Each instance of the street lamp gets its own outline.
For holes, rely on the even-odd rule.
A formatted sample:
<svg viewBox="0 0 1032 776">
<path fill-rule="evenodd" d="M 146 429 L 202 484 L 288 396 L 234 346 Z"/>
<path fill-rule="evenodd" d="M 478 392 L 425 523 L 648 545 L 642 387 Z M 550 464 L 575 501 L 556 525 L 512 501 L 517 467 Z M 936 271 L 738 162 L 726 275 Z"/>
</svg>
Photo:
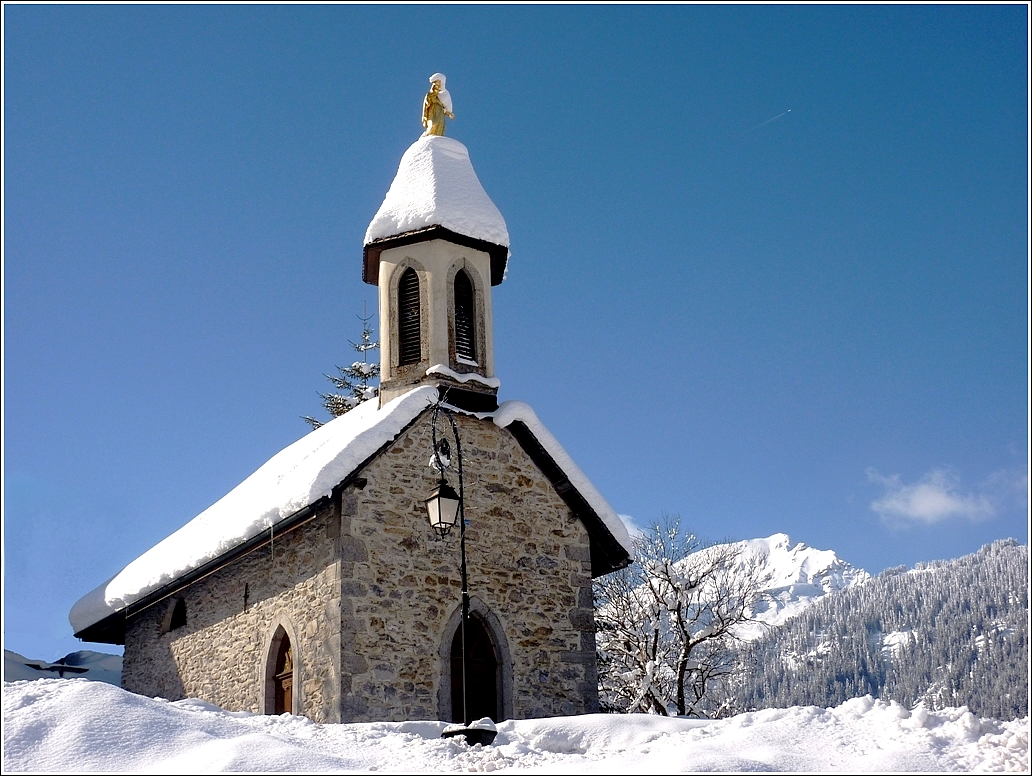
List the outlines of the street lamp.
<svg viewBox="0 0 1032 776">
<path fill-rule="evenodd" d="M 435 532 L 442 538 L 454 527 L 457 520 L 461 501 L 460 497 L 445 479 L 442 472 L 441 481 L 425 502 L 430 523 Z"/>
<path fill-rule="evenodd" d="M 467 693 L 466 626 L 469 615 L 469 602 L 465 539 L 463 464 L 460 438 L 453 413 L 439 401 L 433 407 L 431 418 L 432 450 L 430 465 L 439 472 L 440 478 L 437 486 L 425 501 L 428 519 L 433 530 L 442 540 L 458 522 L 460 537 L 461 578 L 461 614 L 460 623 L 462 658 L 462 725 L 448 725 L 441 737 L 463 735 L 471 745 L 475 743 L 489 744 L 495 736 L 494 730 L 469 728 L 471 721 L 468 710 Z M 444 471 L 452 466 L 450 445 L 446 437 L 438 437 L 438 421 L 442 412 L 446 418 L 454 441 L 459 489 L 457 493 L 446 480 Z"/>
</svg>

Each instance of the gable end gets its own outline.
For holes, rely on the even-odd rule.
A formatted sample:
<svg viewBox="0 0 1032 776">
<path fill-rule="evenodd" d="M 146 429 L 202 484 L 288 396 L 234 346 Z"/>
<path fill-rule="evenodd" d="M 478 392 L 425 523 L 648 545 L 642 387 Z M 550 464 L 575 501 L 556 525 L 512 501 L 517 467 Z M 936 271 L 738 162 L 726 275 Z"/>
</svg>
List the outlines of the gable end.
<svg viewBox="0 0 1032 776">
<path fill-rule="evenodd" d="M 506 428 L 547 478 L 557 493 L 585 526 L 589 534 L 590 542 L 592 577 L 596 578 L 625 567 L 631 563 L 631 557 L 609 530 L 596 512 L 574 486 L 566 475 L 525 424 L 521 421 L 512 421 Z"/>
</svg>

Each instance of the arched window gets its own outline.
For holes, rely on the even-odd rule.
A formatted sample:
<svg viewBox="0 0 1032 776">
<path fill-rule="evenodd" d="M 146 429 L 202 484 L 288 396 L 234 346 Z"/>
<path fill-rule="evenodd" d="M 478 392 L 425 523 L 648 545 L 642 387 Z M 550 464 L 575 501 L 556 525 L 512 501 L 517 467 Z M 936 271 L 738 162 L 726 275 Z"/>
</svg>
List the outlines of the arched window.
<svg viewBox="0 0 1032 776">
<path fill-rule="evenodd" d="M 472 362 L 476 362 L 476 332 L 475 299 L 473 285 L 465 270 L 459 270 L 455 277 L 454 286 L 455 314 L 455 346 L 456 356 L 461 359 Z"/>
<path fill-rule="evenodd" d="M 416 272 L 410 267 L 403 272 L 398 286 L 398 319 L 399 365 L 417 364 L 421 359 L 420 328 L 420 303 L 419 280 Z"/>
<path fill-rule="evenodd" d="M 502 716 L 498 703 L 499 663 L 488 629 L 478 615 L 471 614 L 466 623 L 465 633 L 466 643 L 466 673 L 467 687 L 466 698 L 467 720 L 462 720 L 463 700 L 462 677 L 462 627 L 456 630 L 451 647 L 451 675 L 452 717 L 454 722 L 470 722 L 486 716 L 498 721 Z"/>
<path fill-rule="evenodd" d="M 161 634 L 166 634 L 177 629 L 185 627 L 187 623 L 186 606 L 184 599 L 180 597 L 176 597 L 167 611 L 162 621 L 160 630 Z"/>
<path fill-rule="evenodd" d="M 187 622 L 186 613 L 186 605 L 184 599 L 178 598 L 175 604 L 170 621 L 169 630 L 172 631 L 186 626 Z"/>
</svg>

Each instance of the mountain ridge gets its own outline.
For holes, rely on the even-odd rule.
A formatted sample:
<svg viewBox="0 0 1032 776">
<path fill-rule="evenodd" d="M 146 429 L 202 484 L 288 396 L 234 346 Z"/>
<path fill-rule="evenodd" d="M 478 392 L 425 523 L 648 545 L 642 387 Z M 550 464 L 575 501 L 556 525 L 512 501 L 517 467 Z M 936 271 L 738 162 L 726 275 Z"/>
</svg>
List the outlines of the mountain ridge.
<svg viewBox="0 0 1032 776">
<path fill-rule="evenodd" d="M 758 566 L 761 583 L 761 598 L 752 608 L 749 621 L 739 625 L 736 634 L 739 639 L 749 642 L 761 638 L 773 627 L 780 625 L 801 613 L 822 598 L 867 582 L 872 578 L 870 573 L 840 558 L 834 550 L 821 550 L 799 542 L 793 543 L 787 533 L 777 533 L 767 537 L 724 543 L 701 549 L 697 553 L 706 553 L 726 547 L 736 548 L 735 570 L 743 574 L 748 567 Z"/>
<path fill-rule="evenodd" d="M 913 569 L 893 567 L 862 584 L 828 595 L 739 650 L 746 667 L 736 693 L 745 709 L 806 705 L 829 706 L 864 694 L 912 707 L 921 704 L 933 709 L 966 705 L 975 713 L 1005 718 L 1028 715 L 1028 547 L 1011 539 L 999 540 L 957 559 L 920 563 Z"/>
</svg>

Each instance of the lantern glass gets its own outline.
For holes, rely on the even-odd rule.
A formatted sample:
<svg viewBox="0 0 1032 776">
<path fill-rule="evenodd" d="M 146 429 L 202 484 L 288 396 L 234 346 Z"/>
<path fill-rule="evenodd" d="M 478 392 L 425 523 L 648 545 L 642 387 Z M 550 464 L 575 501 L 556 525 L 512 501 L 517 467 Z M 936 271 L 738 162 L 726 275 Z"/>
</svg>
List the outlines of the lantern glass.
<svg viewBox="0 0 1032 776">
<path fill-rule="evenodd" d="M 437 533 L 443 536 L 456 525 L 460 500 L 458 495 L 448 483 L 443 480 L 425 502 L 428 516 L 431 526 Z"/>
</svg>

